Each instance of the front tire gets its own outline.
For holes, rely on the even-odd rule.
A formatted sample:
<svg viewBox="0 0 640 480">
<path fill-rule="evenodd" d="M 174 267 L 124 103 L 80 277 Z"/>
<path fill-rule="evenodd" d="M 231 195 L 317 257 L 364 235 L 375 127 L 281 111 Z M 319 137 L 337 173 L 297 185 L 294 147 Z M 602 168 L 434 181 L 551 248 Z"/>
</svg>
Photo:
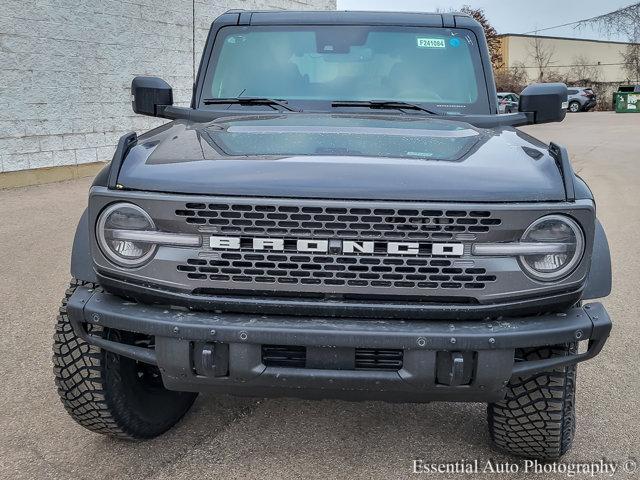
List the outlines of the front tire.
<svg viewBox="0 0 640 480">
<path fill-rule="evenodd" d="M 569 103 L 569 111 L 573 113 L 576 113 L 580 111 L 581 107 L 580 103 L 576 101 L 573 101 Z"/>
<path fill-rule="evenodd" d="M 507 385 L 507 397 L 502 401 L 488 405 L 488 416 L 489 430 L 492 442 L 499 449 L 514 455 L 545 460 L 554 460 L 559 458 L 569 450 L 573 441 L 575 429 L 575 400 L 576 366 L 572 365 L 521 377 L 513 377 Z M 576 352 L 576 343 L 566 345 L 518 350 L 515 354 L 523 360 L 533 361 L 559 356 L 570 355 Z"/>
<path fill-rule="evenodd" d="M 160 435 L 177 423 L 189 409 L 198 394 L 169 391 L 164 388 L 158 368 L 104 350 L 89 344 L 76 335 L 68 318 L 66 305 L 69 298 L 79 286 L 99 287 L 84 282 L 72 281 L 61 306 L 54 335 L 53 358 L 55 381 L 60 398 L 66 410 L 77 423 L 91 431 L 127 439 L 146 439 Z M 94 325 L 86 325 L 91 334 L 125 343 L 143 343 L 148 340 L 127 332 L 110 330 Z"/>
</svg>

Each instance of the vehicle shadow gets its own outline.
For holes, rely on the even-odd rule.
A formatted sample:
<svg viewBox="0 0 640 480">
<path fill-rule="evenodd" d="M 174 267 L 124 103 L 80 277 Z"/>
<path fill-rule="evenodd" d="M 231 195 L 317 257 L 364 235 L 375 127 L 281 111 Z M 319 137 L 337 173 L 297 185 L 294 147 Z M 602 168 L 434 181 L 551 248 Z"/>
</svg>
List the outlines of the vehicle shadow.
<svg viewBox="0 0 640 480">
<path fill-rule="evenodd" d="M 242 410 L 234 410 L 236 418 L 219 429 L 215 435 L 203 435 L 190 451 L 171 465 L 166 465 L 162 473 L 168 478 L 178 475 L 186 468 L 204 468 L 202 461 L 223 478 L 231 477 L 241 471 L 246 478 L 279 478 L 285 471 L 300 477 L 311 474 L 304 466 L 313 468 L 313 477 L 334 477 L 338 474 L 345 478 L 397 477 L 399 473 L 411 474 L 414 458 L 429 461 L 454 461 L 463 459 L 486 458 L 492 455 L 486 430 L 484 404 L 439 403 L 423 404 L 395 404 L 380 402 L 312 401 L 293 399 L 228 399 Z M 175 433 L 179 437 L 186 436 L 194 440 L 194 433 L 203 431 L 203 425 L 208 425 L 211 430 L 218 428 L 220 398 L 209 395 L 201 395 L 195 409 Z"/>
<path fill-rule="evenodd" d="M 251 399 L 201 394 L 192 409 L 178 425 L 162 436 L 149 441 L 136 443 L 92 436 L 88 447 L 105 459 L 118 455 L 130 462 L 126 469 L 127 475 L 139 474 L 154 478 L 179 478 L 185 472 L 209 475 L 215 472 L 221 478 L 234 478 L 242 471 L 242 478 L 281 478 L 287 471 L 290 478 L 303 477 L 355 478 L 392 477 L 411 474 L 415 458 L 434 462 L 496 457 L 489 449 L 485 421 L 485 405 L 456 403 L 398 404 L 379 402 L 313 401 L 293 399 Z M 99 477 L 122 474 L 122 464 L 118 470 L 106 463 L 96 468 L 96 457 L 92 456 L 93 472 L 101 471 Z"/>
</svg>

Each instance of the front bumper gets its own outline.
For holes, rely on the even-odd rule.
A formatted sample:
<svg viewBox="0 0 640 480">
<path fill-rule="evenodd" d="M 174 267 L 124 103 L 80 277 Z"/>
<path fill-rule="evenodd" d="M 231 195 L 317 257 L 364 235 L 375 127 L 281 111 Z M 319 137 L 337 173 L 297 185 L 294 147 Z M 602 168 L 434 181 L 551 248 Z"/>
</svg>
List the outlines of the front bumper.
<svg viewBox="0 0 640 480">
<path fill-rule="evenodd" d="M 497 401 L 504 397 L 504 387 L 511 377 L 584 361 L 599 354 L 613 326 L 604 307 L 598 303 L 570 309 L 563 313 L 523 318 L 506 318 L 492 321 L 376 320 L 199 312 L 133 303 L 103 291 L 80 286 L 68 300 L 68 314 L 76 332 L 88 342 L 106 350 L 159 366 L 167 389 L 186 391 L 211 391 L 241 395 L 361 399 L 420 402 L 436 400 L 467 401 Z M 522 362 L 515 358 L 515 349 L 588 340 L 588 349 L 583 353 L 544 360 Z M 115 342 L 105 337 L 87 334 L 86 323 L 154 336 L 156 347 L 152 349 Z M 400 352 L 401 364 L 397 369 L 359 369 L 353 358 L 360 349 Z M 294 346 L 306 356 L 301 366 L 265 366 L 264 346 Z"/>
</svg>

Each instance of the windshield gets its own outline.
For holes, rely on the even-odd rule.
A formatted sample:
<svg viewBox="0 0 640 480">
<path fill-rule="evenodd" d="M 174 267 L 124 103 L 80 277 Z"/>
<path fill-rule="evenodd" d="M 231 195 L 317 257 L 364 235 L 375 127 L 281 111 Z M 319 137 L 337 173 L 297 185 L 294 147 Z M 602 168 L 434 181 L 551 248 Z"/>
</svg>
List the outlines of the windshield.
<svg viewBox="0 0 640 480">
<path fill-rule="evenodd" d="M 358 101 L 385 100 L 418 104 L 441 113 L 489 113 L 489 106 L 478 46 L 472 31 L 459 29 L 408 27 L 315 26 L 309 27 L 273 26 L 265 27 L 226 27 L 218 34 L 205 78 L 200 108 L 228 108 L 219 104 L 204 107 L 202 100 L 208 98 L 260 97 L 286 100 L 292 104 L 326 104 L 333 101 Z"/>
</svg>

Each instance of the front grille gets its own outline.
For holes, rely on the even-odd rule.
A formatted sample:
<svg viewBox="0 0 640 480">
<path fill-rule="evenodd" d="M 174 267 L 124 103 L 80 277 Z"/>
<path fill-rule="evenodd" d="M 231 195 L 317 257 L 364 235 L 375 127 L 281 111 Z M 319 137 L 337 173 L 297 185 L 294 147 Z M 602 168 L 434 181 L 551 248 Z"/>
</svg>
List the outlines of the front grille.
<svg viewBox="0 0 640 480">
<path fill-rule="evenodd" d="M 191 225 L 211 227 L 222 234 L 232 235 L 297 237 L 368 239 L 398 239 L 449 240 L 460 234 L 474 234 L 490 232 L 491 227 L 499 225 L 503 222 L 489 211 L 479 210 L 451 210 L 408 208 L 380 208 L 320 206 L 301 206 L 266 204 L 248 204 L 240 202 L 236 204 L 220 203 L 186 203 L 183 208 L 176 209 L 174 213 Z"/>
<path fill-rule="evenodd" d="M 355 366 L 356 370 L 372 370 L 397 371 L 401 369 L 403 364 L 403 351 L 394 349 L 377 349 L 357 348 L 355 352 Z"/>
<path fill-rule="evenodd" d="M 348 287 L 405 288 L 422 290 L 439 289 L 484 289 L 487 283 L 495 282 L 498 277 L 487 273 L 485 269 L 473 267 L 467 268 L 457 267 L 451 259 L 408 257 L 396 257 L 376 254 L 367 256 L 361 255 L 292 254 L 288 253 L 262 253 L 248 252 L 220 252 L 215 259 L 191 258 L 176 268 L 191 280 L 223 282 L 234 282 L 240 285 L 254 283 L 265 285 L 300 285 L 326 287 Z"/>
<path fill-rule="evenodd" d="M 461 261 L 470 258 L 469 245 L 465 248 L 463 258 L 432 254 L 432 243 L 451 241 L 462 244 L 490 235 L 492 230 L 500 227 L 502 220 L 495 212 L 479 209 L 418 208 L 410 205 L 368 206 L 364 203 L 333 202 L 329 204 L 309 201 L 294 206 L 289 202 L 240 200 L 221 203 L 184 203 L 175 209 L 176 218 L 189 224 L 189 229 L 199 231 L 206 235 L 240 238 L 239 250 L 207 249 L 186 257 L 176 265 L 177 272 L 196 289 L 232 289 L 239 292 L 262 290 L 285 292 L 358 295 L 366 290 L 367 295 L 423 296 L 426 290 L 433 296 L 445 296 L 452 292 L 480 291 L 498 280 L 494 272 L 488 271 L 476 262 Z M 298 252 L 295 243 L 299 239 L 373 241 L 375 245 L 373 253 L 317 252 Z M 387 254 L 387 241 L 413 242 L 420 246 L 416 255 Z M 283 238 L 284 250 L 261 251 L 253 248 L 251 238 Z"/>
<path fill-rule="evenodd" d="M 583 258 L 589 259 L 593 234 L 593 210 L 588 202 L 475 203 L 432 201 L 252 197 L 203 195 L 179 195 L 148 192 L 93 190 L 91 212 L 98 212 L 115 201 L 130 200 L 149 213 L 159 231 L 200 237 L 198 246 L 159 245 L 153 260 L 129 274 L 114 266 L 95 247 L 94 258 L 99 274 L 139 282 L 162 298 L 161 291 L 190 295 L 205 308 L 222 311 L 279 313 L 281 307 L 286 314 L 320 315 L 381 317 L 388 314 L 380 305 L 395 309 L 395 316 L 428 311 L 447 310 L 449 315 L 470 315 L 478 304 L 487 309 L 520 299 L 541 298 L 578 289 L 588 270 L 587 260 L 562 282 L 543 284 L 526 275 L 516 257 L 497 255 L 474 255 L 473 245 L 517 242 L 533 221 L 549 213 L 570 215 L 584 227 L 587 250 Z M 475 305 L 468 309 L 452 307 L 460 305 Z M 90 224 L 96 225 L 93 213 Z"/>
</svg>

